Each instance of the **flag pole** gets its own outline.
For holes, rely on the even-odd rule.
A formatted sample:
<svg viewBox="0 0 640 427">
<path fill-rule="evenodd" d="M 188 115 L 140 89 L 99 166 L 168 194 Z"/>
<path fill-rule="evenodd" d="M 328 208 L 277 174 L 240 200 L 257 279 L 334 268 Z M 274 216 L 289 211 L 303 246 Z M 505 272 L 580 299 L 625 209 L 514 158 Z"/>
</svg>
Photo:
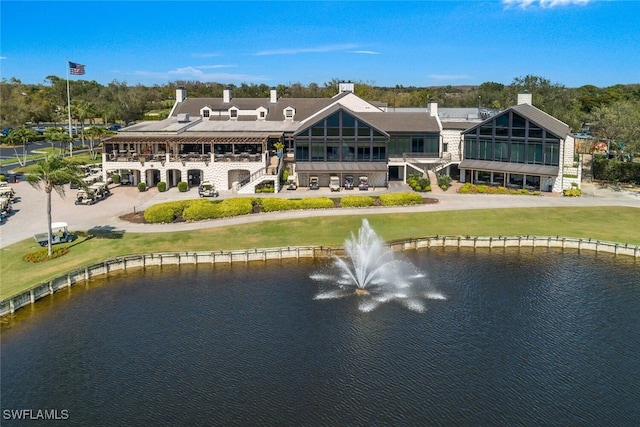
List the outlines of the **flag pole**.
<svg viewBox="0 0 640 427">
<path fill-rule="evenodd" d="M 70 142 L 70 157 L 74 156 L 73 155 L 73 143 L 72 128 L 71 115 L 70 94 L 69 73 L 70 65 L 68 60 L 67 62 L 67 90 L 68 112 L 68 130 L 71 141 Z"/>
</svg>

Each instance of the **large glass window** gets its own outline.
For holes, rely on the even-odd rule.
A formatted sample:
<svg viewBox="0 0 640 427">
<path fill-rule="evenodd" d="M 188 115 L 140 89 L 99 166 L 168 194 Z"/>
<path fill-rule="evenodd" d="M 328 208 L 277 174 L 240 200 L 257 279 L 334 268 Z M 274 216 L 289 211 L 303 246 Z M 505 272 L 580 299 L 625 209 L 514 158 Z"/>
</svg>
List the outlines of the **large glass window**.
<svg viewBox="0 0 640 427">
<path fill-rule="evenodd" d="M 420 136 L 413 136 L 411 139 L 411 152 L 414 153 L 424 153 L 424 137 Z"/>
<path fill-rule="evenodd" d="M 324 161 L 325 158 L 324 153 L 324 144 L 325 143 L 321 142 L 312 141 L 311 146 L 312 146 L 311 155 L 311 160 L 314 161 Z"/>
<path fill-rule="evenodd" d="M 527 163 L 532 164 L 542 164 L 543 159 L 542 156 L 542 143 L 537 143 L 529 142 L 528 147 L 528 152 Z"/>
<path fill-rule="evenodd" d="M 355 143 L 352 141 L 342 141 L 341 145 L 342 147 L 342 161 L 345 162 L 351 162 L 355 161 Z"/>
<path fill-rule="evenodd" d="M 336 162 L 340 160 L 339 152 L 339 148 L 340 144 L 339 141 L 331 140 L 327 142 L 327 161 L 336 161 Z"/>
<path fill-rule="evenodd" d="M 319 123 L 313 127 L 311 131 L 313 136 L 324 136 L 324 125 L 323 123 Z"/>
<path fill-rule="evenodd" d="M 552 143 L 548 143 L 544 145 L 544 165 L 559 166 L 559 144 Z"/>
<path fill-rule="evenodd" d="M 476 141 L 474 137 L 469 138 L 468 136 L 466 139 L 465 137 L 465 143 L 464 158 L 467 159 L 477 159 L 477 145 Z"/>
<path fill-rule="evenodd" d="M 429 134 L 426 138 L 426 148 L 425 152 L 431 154 L 435 154 L 435 155 L 439 154 L 439 140 L 438 136 L 430 135 Z"/>
<path fill-rule="evenodd" d="M 295 156 L 295 160 L 298 161 L 302 162 L 309 161 L 309 145 L 305 143 L 306 144 L 303 144 L 297 143 L 296 148 Z"/>
<path fill-rule="evenodd" d="M 386 144 L 383 142 L 374 142 L 373 151 L 373 161 L 385 161 L 387 160 L 386 153 Z"/>
<path fill-rule="evenodd" d="M 358 161 L 371 161 L 371 150 L 369 145 L 365 145 L 359 144 L 358 147 Z"/>
<path fill-rule="evenodd" d="M 511 152 L 510 161 L 513 163 L 524 163 L 525 161 L 525 146 L 524 142 L 517 142 L 511 144 Z"/>
<path fill-rule="evenodd" d="M 492 158 L 492 141 L 490 140 L 481 139 L 479 142 L 479 148 L 478 157 L 476 157 L 480 160 L 491 160 Z"/>
<path fill-rule="evenodd" d="M 497 141 L 494 145 L 494 154 L 493 159 L 497 161 L 501 161 L 505 162 L 509 160 L 508 153 L 509 144 L 505 141 Z"/>
</svg>

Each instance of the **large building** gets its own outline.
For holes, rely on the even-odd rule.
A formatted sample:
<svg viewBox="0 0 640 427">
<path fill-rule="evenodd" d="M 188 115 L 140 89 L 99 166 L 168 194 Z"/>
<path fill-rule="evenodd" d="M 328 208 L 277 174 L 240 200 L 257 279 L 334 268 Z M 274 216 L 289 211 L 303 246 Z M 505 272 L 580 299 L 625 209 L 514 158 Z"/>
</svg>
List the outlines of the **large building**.
<svg viewBox="0 0 640 427">
<path fill-rule="evenodd" d="M 176 90 L 176 103 L 166 120 L 144 122 L 127 127 L 103 142 L 103 171 L 117 171 L 135 184 L 143 181 L 150 187 L 164 181 L 170 188 L 183 181 L 193 186 L 203 181 L 212 181 L 219 190 L 250 194 L 265 184 L 279 189 L 278 177 L 283 168 L 287 168 L 300 186 L 307 186 L 314 176 L 321 186 L 327 186 L 331 176 L 337 176 L 343 183 L 346 176 L 367 176 L 369 185 L 375 187 L 386 187 L 390 180 L 404 180 L 412 173 L 435 171 L 457 175 L 460 164 L 461 179 L 481 181 L 487 171 L 492 173 L 502 170 L 493 158 L 478 158 L 477 151 L 470 151 L 471 156 L 463 155 L 465 149 L 473 150 L 472 138 L 474 130 L 479 145 L 489 120 L 482 123 L 479 116 L 462 121 L 439 116 L 437 104 L 431 102 L 425 109 L 390 109 L 382 104 L 368 102 L 355 95 L 353 83 L 342 83 L 338 94 L 331 98 L 279 98 L 275 90 L 271 90 L 269 98 L 234 98 L 230 90 L 224 90 L 223 98 L 188 98 L 184 89 Z M 537 124 L 543 126 L 542 143 L 545 151 L 551 144 L 551 134 L 556 136 L 558 149 L 564 149 L 568 128 L 557 125 L 557 119 L 547 120 Z M 543 188 L 558 166 L 554 169 L 536 170 L 540 177 L 538 186 Z M 523 112 L 525 123 L 537 123 L 533 106 L 532 110 Z M 527 169 L 523 174 L 522 187 L 530 183 L 534 171 Z M 525 138 L 525 144 L 533 144 L 534 137 L 532 133 Z M 516 178 L 504 175 L 505 182 L 517 182 Z M 508 169 L 503 172 L 516 174 L 517 170 Z M 491 136 L 498 139 L 503 135 L 499 132 Z M 509 117 L 514 116 L 511 109 L 506 111 Z M 477 164 L 471 161 L 495 162 Z M 553 126 L 548 131 L 543 125 Z"/>
</svg>

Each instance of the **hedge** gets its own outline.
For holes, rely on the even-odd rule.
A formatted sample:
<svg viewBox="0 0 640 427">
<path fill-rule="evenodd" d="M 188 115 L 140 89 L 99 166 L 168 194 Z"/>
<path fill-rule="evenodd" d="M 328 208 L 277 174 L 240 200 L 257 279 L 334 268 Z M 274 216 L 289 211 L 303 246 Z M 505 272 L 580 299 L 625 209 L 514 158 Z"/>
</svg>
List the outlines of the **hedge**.
<svg viewBox="0 0 640 427">
<path fill-rule="evenodd" d="M 593 163 L 593 172 L 594 178 L 598 180 L 629 183 L 640 184 L 640 163 L 634 162 L 623 162 L 615 160 L 608 160 L 605 158 L 594 156 Z"/>
<path fill-rule="evenodd" d="M 172 223 L 177 217 L 177 216 L 182 214 L 184 209 L 194 201 L 186 200 L 188 201 L 179 201 L 163 203 L 154 205 L 148 208 L 144 212 L 144 218 L 146 222 L 153 223 Z"/>
<path fill-rule="evenodd" d="M 183 218 L 188 221 L 197 221 L 207 219 L 230 217 L 249 214 L 253 212 L 253 207 L 251 199 L 245 198 L 237 198 L 235 199 L 228 199 L 220 201 L 200 200 L 193 201 L 186 207 L 182 213 Z"/>
<path fill-rule="evenodd" d="M 420 194 L 412 193 L 392 193 L 388 194 L 384 194 L 380 195 L 379 199 L 381 205 L 385 206 L 389 206 L 410 205 L 422 204 L 422 197 Z"/>
<path fill-rule="evenodd" d="M 370 196 L 345 196 L 340 199 L 340 207 L 346 208 L 355 207 L 368 207 L 374 205 L 374 198 Z"/>
<path fill-rule="evenodd" d="M 256 199 L 255 203 L 261 206 L 261 212 L 268 212 L 292 210 L 311 209 L 334 208 L 334 203 L 330 198 L 324 197 L 320 197 L 318 198 L 292 199 L 270 198 L 262 198 Z"/>
</svg>

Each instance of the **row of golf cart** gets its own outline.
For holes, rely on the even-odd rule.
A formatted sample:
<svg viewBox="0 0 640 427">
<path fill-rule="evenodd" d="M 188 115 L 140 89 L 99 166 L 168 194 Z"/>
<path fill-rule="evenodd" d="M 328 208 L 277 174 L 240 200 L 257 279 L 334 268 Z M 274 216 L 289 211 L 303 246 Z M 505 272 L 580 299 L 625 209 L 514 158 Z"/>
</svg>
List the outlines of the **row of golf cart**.
<svg viewBox="0 0 640 427">
<path fill-rule="evenodd" d="M 345 175 L 344 180 L 341 188 L 340 182 L 340 178 L 335 175 L 330 176 L 329 187 L 332 192 L 336 191 L 337 192 L 343 188 L 346 190 L 353 190 L 356 185 L 359 190 L 363 191 L 367 191 L 369 187 L 368 182 L 368 177 L 364 175 L 358 177 L 357 185 L 353 175 Z M 309 181 L 309 190 L 319 190 L 319 178 L 316 176 L 310 176 Z"/>
<path fill-rule="evenodd" d="M 5 181 L 1 181 L 0 184 L 0 220 L 4 220 L 11 213 L 12 209 L 12 204 L 16 201 L 16 197 L 15 192 L 11 186 Z"/>
<path fill-rule="evenodd" d="M 107 197 L 111 194 L 107 184 L 103 182 L 95 182 L 87 187 L 86 189 L 81 189 L 77 192 L 76 196 L 75 205 L 91 205 Z"/>
</svg>

